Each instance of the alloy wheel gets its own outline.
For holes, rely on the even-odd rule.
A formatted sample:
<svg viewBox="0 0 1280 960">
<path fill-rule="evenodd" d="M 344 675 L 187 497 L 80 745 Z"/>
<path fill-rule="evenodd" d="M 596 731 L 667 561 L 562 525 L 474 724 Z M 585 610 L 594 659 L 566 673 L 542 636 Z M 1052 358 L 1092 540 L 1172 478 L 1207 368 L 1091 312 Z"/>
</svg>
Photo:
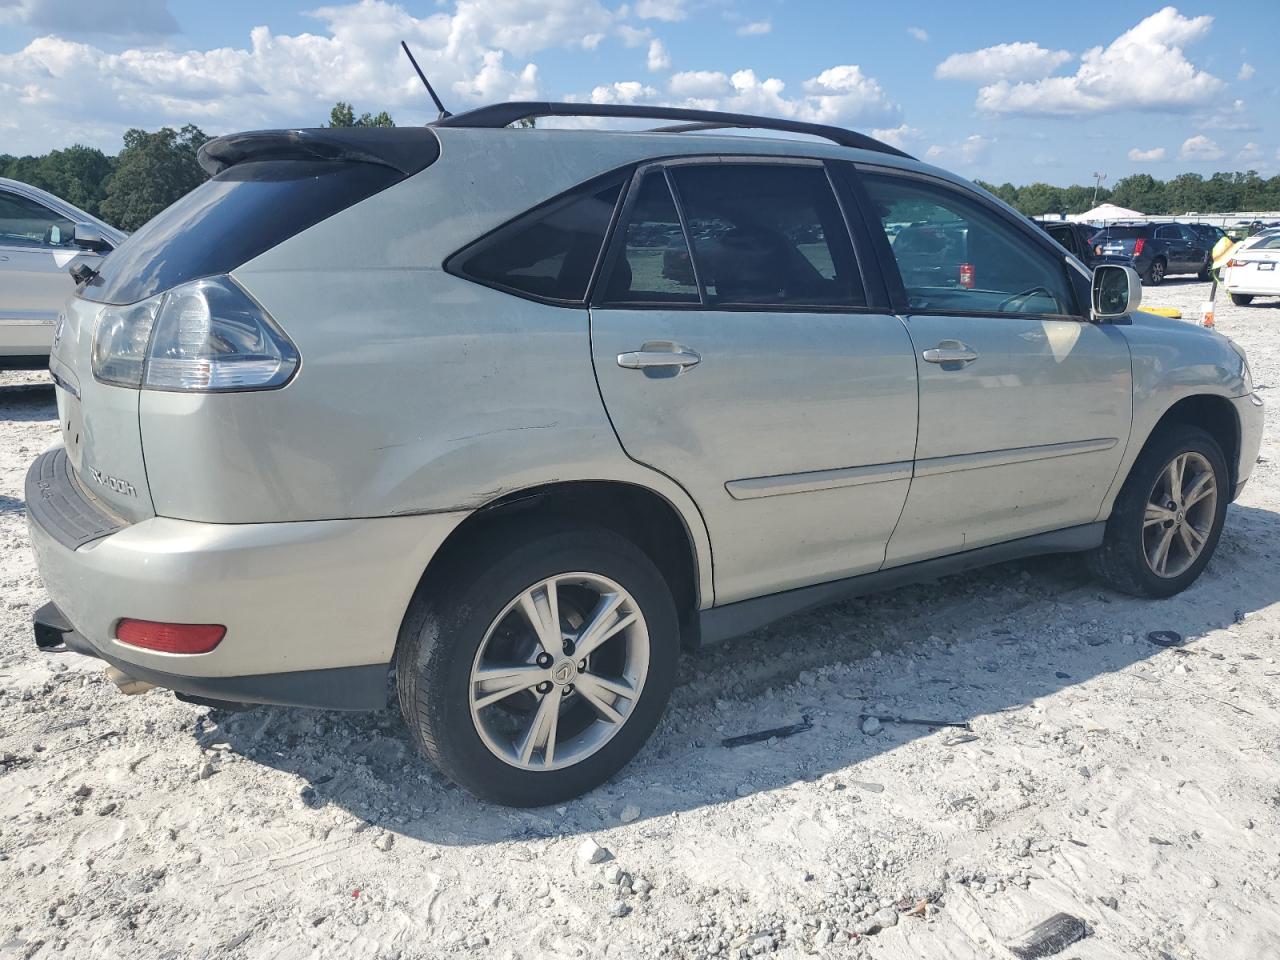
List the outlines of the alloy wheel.
<svg viewBox="0 0 1280 960">
<path fill-rule="evenodd" d="M 577 572 L 557 575 L 534 584 L 512 599 L 490 625 L 471 666 L 468 694 L 472 719 L 481 740 L 495 756 L 516 768 L 548 772 L 576 764 L 602 749 L 627 722 L 640 696 L 649 669 L 650 637 L 639 605 L 625 588 L 608 578 L 593 573 Z"/>
<path fill-rule="evenodd" d="M 1188 451 L 1176 455 L 1158 476 L 1148 497 L 1143 526 L 1143 549 L 1149 567 L 1157 576 L 1168 579 L 1178 577 L 1193 565 L 1202 554 L 1216 520 L 1218 491 L 1215 473 L 1209 461 L 1198 452 Z"/>
</svg>

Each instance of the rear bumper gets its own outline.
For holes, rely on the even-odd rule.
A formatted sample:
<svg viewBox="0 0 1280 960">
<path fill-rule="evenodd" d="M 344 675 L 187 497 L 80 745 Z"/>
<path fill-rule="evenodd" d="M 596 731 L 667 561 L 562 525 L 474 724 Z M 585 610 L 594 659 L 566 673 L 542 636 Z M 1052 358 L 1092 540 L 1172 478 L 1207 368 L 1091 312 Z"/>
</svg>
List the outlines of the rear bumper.
<svg viewBox="0 0 1280 960">
<path fill-rule="evenodd" d="M 466 513 L 342 520 L 253 524 L 211 524 L 153 517 L 73 546 L 40 507 L 28 510 L 30 534 L 39 571 L 58 612 L 74 634 L 66 645 L 102 658 L 135 678 L 184 693 L 212 699 L 354 709 L 385 706 L 385 679 L 403 616 L 427 562 Z M 224 639 L 212 652 L 201 654 L 170 654 L 130 647 L 114 639 L 115 625 L 124 617 L 178 623 L 220 623 L 228 628 Z"/>
</svg>

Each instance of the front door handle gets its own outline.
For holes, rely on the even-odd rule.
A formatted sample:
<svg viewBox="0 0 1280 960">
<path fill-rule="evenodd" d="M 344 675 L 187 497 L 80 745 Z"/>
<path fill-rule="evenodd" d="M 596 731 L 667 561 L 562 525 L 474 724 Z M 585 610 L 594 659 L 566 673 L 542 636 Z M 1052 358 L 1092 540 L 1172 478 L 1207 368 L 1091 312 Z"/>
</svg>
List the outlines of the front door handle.
<svg viewBox="0 0 1280 960">
<path fill-rule="evenodd" d="M 654 341 L 643 344 L 641 350 L 621 353 L 617 357 L 617 363 L 620 367 L 645 371 L 653 370 L 658 372 L 671 371 L 677 374 L 700 363 L 701 357 L 697 352 L 680 344 L 668 341 Z"/>
<path fill-rule="evenodd" d="M 924 350 L 922 356 L 926 362 L 941 364 L 952 363 L 964 364 L 978 359 L 978 354 L 960 340 L 942 340 L 937 347 Z"/>
</svg>

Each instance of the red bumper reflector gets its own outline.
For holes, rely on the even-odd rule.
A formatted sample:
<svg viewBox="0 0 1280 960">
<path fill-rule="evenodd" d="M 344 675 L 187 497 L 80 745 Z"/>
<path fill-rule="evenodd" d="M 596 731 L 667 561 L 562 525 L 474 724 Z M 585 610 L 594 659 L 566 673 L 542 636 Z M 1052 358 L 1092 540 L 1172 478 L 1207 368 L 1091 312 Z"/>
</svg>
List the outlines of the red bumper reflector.
<svg viewBox="0 0 1280 960">
<path fill-rule="evenodd" d="M 116 625 L 115 636 L 120 642 L 137 647 L 167 653 L 192 654 L 205 653 L 214 649 L 226 634 L 226 626 L 213 624 L 187 624 L 167 623 L 130 619 L 123 619 Z"/>
</svg>

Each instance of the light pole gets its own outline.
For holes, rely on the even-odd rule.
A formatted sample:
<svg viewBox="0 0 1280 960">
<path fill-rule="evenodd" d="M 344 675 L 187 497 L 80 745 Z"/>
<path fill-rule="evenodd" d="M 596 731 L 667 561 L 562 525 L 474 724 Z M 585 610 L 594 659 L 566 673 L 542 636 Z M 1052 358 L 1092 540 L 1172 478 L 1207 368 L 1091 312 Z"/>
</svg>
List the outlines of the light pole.
<svg viewBox="0 0 1280 960">
<path fill-rule="evenodd" d="M 1095 172 L 1093 175 L 1095 179 L 1095 187 L 1092 206 L 1097 206 L 1097 196 L 1101 183 L 1107 176 L 1107 174 L 1103 172 Z"/>
</svg>

